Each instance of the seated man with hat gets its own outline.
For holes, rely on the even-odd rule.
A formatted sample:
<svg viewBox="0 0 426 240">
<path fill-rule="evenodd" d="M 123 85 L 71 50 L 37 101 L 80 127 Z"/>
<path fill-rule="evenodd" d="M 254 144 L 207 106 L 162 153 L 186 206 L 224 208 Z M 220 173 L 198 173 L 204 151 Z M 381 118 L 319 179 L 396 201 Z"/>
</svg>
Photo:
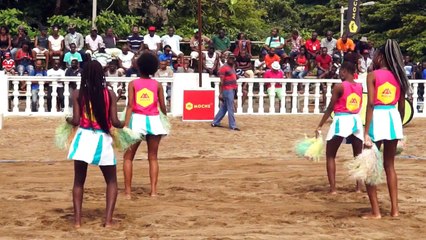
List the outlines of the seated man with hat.
<svg viewBox="0 0 426 240">
<path fill-rule="evenodd" d="M 271 69 L 268 69 L 264 74 L 264 78 L 280 79 L 284 79 L 284 74 L 278 61 L 276 61 L 271 64 Z M 275 87 L 273 91 L 272 88 L 272 84 L 270 83 L 266 83 L 266 87 L 268 95 L 271 96 L 275 97 L 275 95 L 280 99 L 282 98 L 283 94 L 282 84 L 280 83 L 275 83 Z"/>
</svg>

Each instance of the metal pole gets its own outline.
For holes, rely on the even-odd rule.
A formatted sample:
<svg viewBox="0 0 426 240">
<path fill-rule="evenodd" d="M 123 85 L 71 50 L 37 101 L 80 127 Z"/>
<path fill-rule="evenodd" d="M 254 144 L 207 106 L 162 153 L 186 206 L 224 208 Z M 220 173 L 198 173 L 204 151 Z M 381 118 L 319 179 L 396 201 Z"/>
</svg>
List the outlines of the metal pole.
<svg viewBox="0 0 426 240">
<path fill-rule="evenodd" d="M 342 5 L 340 11 L 341 17 L 340 32 L 340 38 L 343 34 L 344 28 L 344 15 L 345 9 Z"/>
<path fill-rule="evenodd" d="M 97 0 L 93 0 L 92 13 L 92 28 L 96 27 L 96 23 L 97 11 Z"/>
<path fill-rule="evenodd" d="M 198 0 L 198 41 L 198 63 L 199 81 L 199 87 L 203 86 L 202 85 L 202 75 L 203 65 L 202 46 L 202 42 L 203 44 L 202 37 L 202 25 L 201 6 L 201 0 Z"/>
</svg>

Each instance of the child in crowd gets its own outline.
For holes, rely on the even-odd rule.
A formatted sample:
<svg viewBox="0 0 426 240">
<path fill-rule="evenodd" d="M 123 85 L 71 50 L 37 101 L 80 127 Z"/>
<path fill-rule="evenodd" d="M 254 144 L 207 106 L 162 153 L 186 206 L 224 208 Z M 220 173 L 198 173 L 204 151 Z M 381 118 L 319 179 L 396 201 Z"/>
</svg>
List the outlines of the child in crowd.
<svg viewBox="0 0 426 240">
<path fill-rule="evenodd" d="M 388 39 L 385 45 L 381 47 L 377 50 L 373 59 L 373 67 L 374 71 L 367 76 L 367 83 L 368 101 L 366 114 L 365 133 L 365 147 L 372 147 L 373 142 L 380 149 L 383 144 L 383 158 L 391 204 L 391 210 L 390 214 L 393 218 L 399 216 L 398 201 L 397 176 L 394 167 L 394 162 L 398 140 L 403 138 L 402 118 L 404 119 L 405 96 L 411 93 L 410 84 L 404 70 L 403 59 L 399 45 L 395 40 Z M 372 212 L 362 217 L 366 219 L 379 219 L 381 216 L 377 195 L 377 186 L 365 184 L 372 208 Z"/>
<path fill-rule="evenodd" d="M 256 59 L 254 64 L 255 70 L 255 74 L 258 78 L 262 78 L 264 73 L 265 73 L 266 67 L 266 65 L 264 59 L 264 55 L 260 54 L 262 55 L 259 55 L 259 59 Z"/>
<path fill-rule="evenodd" d="M 9 52 L 5 52 L 4 57 L 5 55 L 5 59 L 2 61 L 2 65 L 4 72 L 5 70 L 5 74 L 10 75 L 14 75 L 15 73 L 15 62 L 11 57 Z"/>
<path fill-rule="evenodd" d="M 114 224 L 112 218 L 117 196 L 116 160 L 113 148 L 113 141 L 111 135 L 111 126 L 122 129 L 123 125 L 119 120 L 117 114 L 116 96 L 113 91 L 107 89 L 103 69 L 99 62 L 95 61 L 90 61 L 86 65 L 81 77 L 81 86 L 79 90 L 75 90 L 72 97 L 73 105 L 73 117 L 67 118 L 67 122 L 75 126 L 79 126 L 70 148 L 68 158 L 74 161 L 74 178 L 73 195 L 74 217 L 74 224 L 77 229 L 81 226 L 81 213 L 85 180 L 89 163 L 100 167 L 107 185 L 106 194 L 106 200 L 105 227 L 110 227 Z"/>
<path fill-rule="evenodd" d="M 150 196 L 157 196 L 157 185 L 159 168 L 157 156 L 160 141 L 162 136 L 169 134 L 163 125 L 160 116 L 160 110 L 163 114 L 167 114 L 165 104 L 162 84 L 151 78 L 150 75 L 154 75 L 158 69 L 159 61 L 156 55 L 145 51 L 137 60 L 137 64 L 141 77 L 130 82 L 128 88 L 128 102 L 125 120 L 125 126 L 127 126 L 135 132 L 142 134 L 146 138 L 148 150 L 149 171 L 151 186 Z M 138 142 L 125 152 L 124 157 L 124 168 L 123 166 L 125 181 L 125 195 L 129 200 L 131 197 L 131 189 L 133 169 L 133 160 L 140 143 Z"/>
<path fill-rule="evenodd" d="M 344 62 L 341 67 L 340 72 L 341 84 L 336 84 L 333 89 L 331 100 L 316 130 L 316 135 L 319 135 L 322 127 L 333 111 L 335 115 L 326 138 L 327 142 L 326 147 L 326 151 L 327 171 L 331 194 L 337 194 L 335 180 L 336 169 L 335 162 L 336 154 L 342 142 L 348 140 L 352 144 L 353 154 L 354 157 L 358 155 L 362 152 L 363 144 L 363 128 L 361 119 L 358 113 L 360 111 L 362 104 L 362 84 L 354 82 L 355 65 L 349 62 Z M 357 193 L 361 191 L 361 181 L 357 181 L 356 188 Z"/>
<path fill-rule="evenodd" d="M 287 56 L 285 56 L 285 57 L 281 59 L 281 62 L 282 68 L 286 78 L 291 78 L 292 71 L 290 63 L 290 58 Z"/>
</svg>

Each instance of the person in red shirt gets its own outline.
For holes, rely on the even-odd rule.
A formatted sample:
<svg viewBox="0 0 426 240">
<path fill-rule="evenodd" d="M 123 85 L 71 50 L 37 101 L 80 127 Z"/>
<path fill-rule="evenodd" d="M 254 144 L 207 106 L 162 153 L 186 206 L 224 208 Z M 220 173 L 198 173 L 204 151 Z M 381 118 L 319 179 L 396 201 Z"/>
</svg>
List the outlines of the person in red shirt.
<svg viewBox="0 0 426 240">
<path fill-rule="evenodd" d="M 315 31 L 314 33 L 313 31 L 311 39 L 308 39 L 305 44 L 305 46 L 307 50 L 308 55 L 310 59 L 315 59 L 318 54 L 320 54 L 321 46 L 321 44 L 319 40 L 317 39 L 318 35 Z"/>
<path fill-rule="evenodd" d="M 278 62 L 282 59 L 276 54 L 275 53 L 275 49 L 273 48 L 271 48 L 268 53 L 265 57 L 264 59 L 265 63 L 267 69 L 271 69 L 271 66 L 273 62 L 278 61 Z"/>
<path fill-rule="evenodd" d="M 303 79 L 306 75 L 308 72 L 308 58 L 306 50 L 307 49 L 303 46 L 302 46 L 298 55 L 296 56 L 295 61 L 296 65 L 292 73 L 292 77 L 295 78 Z"/>
<path fill-rule="evenodd" d="M 317 71 L 317 75 L 318 77 L 324 74 L 325 73 L 330 71 L 332 63 L 332 59 L 330 55 L 327 54 L 328 50 L 325 46 L 321 50 L 321 54 L 316 56 Z"/>
<path fill-rule="evenodd" d="M 211 124 L 212 127 L 220 127 L 220 123 L 228 111 L 229 129 L 236 131 L 241 131 L 237 128 L 234 114 L 234 100 L 235 92 L 237 88 L 237 75 L 234 68 L 235 62 L 235 54 L 229 54 L 227 61 L 219 70 L 220 82 L 220 86 L 219 88 L 220 94 L 219 98 L 222 102 L 219 110 Z"/>
</svg>

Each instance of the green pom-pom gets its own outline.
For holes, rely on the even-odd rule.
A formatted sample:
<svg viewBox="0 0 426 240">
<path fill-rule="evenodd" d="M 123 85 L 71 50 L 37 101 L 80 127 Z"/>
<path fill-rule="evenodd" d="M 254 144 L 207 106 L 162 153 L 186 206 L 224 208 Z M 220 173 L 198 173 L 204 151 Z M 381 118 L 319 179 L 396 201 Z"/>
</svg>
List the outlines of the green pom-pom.
<svg viewBox="0 0 426 240">
<path fill-rule="evenodd" d="M 69 147 L 71 135 L 72 135 L 74 126 L 66 122 L 62 123 L 55 129 L 55 146 L 59 148 L 60 149 L 66 149 Z"/>
<path fill-rule="evenodd" d="M 134 144 L 140 141 L 144 140 L 144 138 L 141 134 L 137 133 L 126 127 L 122 128 L 124 129 L 117 129 L 113 132 L 114 144 L 115 147 L 123 151 L 127 150 L 129 148 Z"/>
<path fill-rule="evenodd" d="M 323 152 L 324 145 L 323 140 L 321 136 L 317 137 L 319 138 L 314 138 L 314 140 L 305 153 L 304 156 L 316 162 L 318 162 Z"/>
<path fill-rule="evenodd" d="M 347 163 L 346 166 L 348 168 L 350 177 L 357 180 L 361 180 L 365 182 L 370 185 L 377 185 L 384 182 L 383 170 L 383 163 L 382 154 L 374 144 L 373 147 L 364 149 L 361 154 L 356 157 L 352 160 Z"/>
<path fill-rule="evenodd" d="M 304 139 L 297 142 L 295 148 L 296 154 L 299 156 L 305 156 L 305 154 L 311 145 L 315 142 L 315 138 L 307 138 L 307 136 L 306 135 Z"/>
<path fill-rule="evenodd" d="M 170 134 L 171 126 L 171 125 L 167 117 L 167 115 L 165 115 L 160 109 L 159 113 L 160 111 L 160 119 L 162 124 L 164 128 L 167 132 L 169 134 Z"/>
</svg>

